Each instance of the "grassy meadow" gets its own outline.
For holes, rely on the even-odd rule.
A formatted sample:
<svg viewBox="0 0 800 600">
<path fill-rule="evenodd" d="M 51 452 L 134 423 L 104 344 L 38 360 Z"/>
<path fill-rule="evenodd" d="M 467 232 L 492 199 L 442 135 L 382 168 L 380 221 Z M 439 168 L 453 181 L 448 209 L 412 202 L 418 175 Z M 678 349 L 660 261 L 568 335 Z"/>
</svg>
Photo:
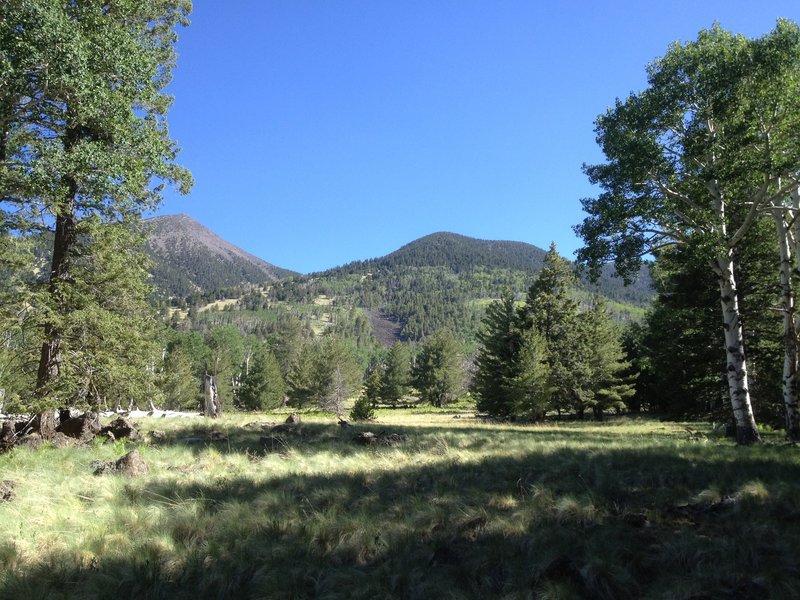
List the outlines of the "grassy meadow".
<svg viewBox="0 0 800 600">
<path fill-rule="evenodd" d="M 706 425 L 623 418 L 597 423 L 566 422 L 531 426 L 504 425 L 479 421 L 471 413 L 380 411 L 377 422 L 342 429 L 331 415 L 304 415 L 299 434 L 283 433 L 266 448 L 261 442 L 270 424 L 282 423 L 286 414 L 233 415 L 217 421 L 198 419 L 139 419 L 141 432 L 165 431 L 163 439 L 32 450 L 20 447 L 0 457 L 0 479 L 15 481 L 16 498 L 0 504 L 0 598 L 800 598 L 800 450 L 767 433 L 761 446 L 742 448 L 717 435 Z M 114 459 L 135 446 L 151 468 L 146 476 L 92 475 L 91 461 Z M 358 446 L 352 439 L 359 431 L 405 434 L 406 442 L 395 446 Z"/>
</svg>

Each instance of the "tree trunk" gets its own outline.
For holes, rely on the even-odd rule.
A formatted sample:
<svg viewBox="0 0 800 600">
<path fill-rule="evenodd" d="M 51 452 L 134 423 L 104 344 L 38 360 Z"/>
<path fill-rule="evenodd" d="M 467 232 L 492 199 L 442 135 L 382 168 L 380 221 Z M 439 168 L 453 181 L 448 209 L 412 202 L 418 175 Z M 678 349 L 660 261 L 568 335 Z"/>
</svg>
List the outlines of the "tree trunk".
<svg viewBox="0 0 800 600">
<path fill-rule="evenodd" d="M 749 392 L 742 323 L 739 308 L 732 254 L 730 250 L 723 255 L 717 258 L 713 265 L 719 281 L 727 364 L 726 371 L 736 428 L 736 438 L 738 444 L 749 444 L 760 441 L 752 409 Z"/>
<path fill-rule="evenodd" d="M 773 212 L 777 232 L 780 255 L 781 304 L 783 315 L 784 358 L 782 382 L 782 392 L 784 403 L 786 436 L 793 441 L 800 439 L 800 412 L 798 408 L 798 356 L 796 322 L 793 293 L 792 278 L 792 262 L 791 249 L 789 243 L 790 232 L 785 219 L 784 210 Z"/>
<path fill-rule="evenodd" d="M 78 192 L 78 184 L 72 176 L 64 176 L 67 189 L 66 196 L 56 205 L 55 216 L 55 229 L 53 241 L 51 267 L 48 285 L 48 293 L 53 311 L 64 307 L 63 286 L 71 277 L 70 265 L 76 239 L 76 228 L 75 205 Z M 60 375 L 62 355 L 61 350 L 62 331 L 51 316 L 44 323 L 44 341 L 42 345 L 37 375 L 36 396 L 40 401 L 50 393 L 49 386 Z M 66 131 L 64 141 L 64 150 L 68 153 L 77 143 L 81 135 L 77 128 L 70 127 Z"/>
<path fill-rule="evenodd" d="M 204 405 L 204 415 L 210 417 L 217 417 L 221 415 L 222 410 L 213 376 L 206 374 L 204 377 L 204 396 L 205 400 Z"/>
<path fill-rule="evenodd" d="M 44 439 L 52 439 L 56 432 L 56 421 L 54 411 L 50 410 L 36 414 L 31 423 L 32 433 L 39 434 Z"/>
</svg>

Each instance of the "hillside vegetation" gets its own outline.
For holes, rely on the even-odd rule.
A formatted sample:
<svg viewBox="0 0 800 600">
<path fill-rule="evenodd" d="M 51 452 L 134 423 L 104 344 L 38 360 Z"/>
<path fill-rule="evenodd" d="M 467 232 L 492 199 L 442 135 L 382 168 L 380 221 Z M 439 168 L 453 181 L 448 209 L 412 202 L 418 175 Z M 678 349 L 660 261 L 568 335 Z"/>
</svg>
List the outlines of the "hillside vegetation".
<svg viewBox="0 0 800 600">
<path fill-rule="evenodd" d="M 499 298 L 508 289 L 519 297 L 523 296 L 541 269 L 546 252 L 535 246 L 519 242 L 479 240 L 451 233 L 437 233 L 417 240 L 384 257 L 356 262 L 306 277 L 296 277 L 276 283 L 272 288 L 275 299 L 305 304 L 322 294 L 335 298 L 338 304 L 381 310 L 384 316 L 397 323 L 400 337 L 409 340 L 419 340 L 444 327 L 458 332 L 468 339 L 473 339 L 479 328 L 487 300 Z M 593 285 L 584 280 L 576 296 L 585 298 L 592 294 L 599 294 L 615 302 L 613 308 L 619 320 L 634 320 L 642 316 L 641 309 L 651 301 L 653 295 L 648 271 L 645 267 L 634 284 L 627 286 L 619 279 L 611 276 L 612 268 L 607 268 L 598 283 Z"/>
</svg>

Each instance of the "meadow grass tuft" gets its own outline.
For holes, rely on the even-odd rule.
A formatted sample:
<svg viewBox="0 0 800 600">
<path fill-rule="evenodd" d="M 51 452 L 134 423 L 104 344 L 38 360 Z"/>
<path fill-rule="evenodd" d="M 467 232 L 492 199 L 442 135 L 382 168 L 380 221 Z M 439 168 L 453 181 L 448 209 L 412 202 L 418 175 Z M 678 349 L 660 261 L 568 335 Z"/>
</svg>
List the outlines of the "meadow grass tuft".
<svg viewBox="0 0 800 600">
<path fill-rule="evenodd" d="M 531 426 L 484 422 L 464 413 L 383 410 L 374 424 L 340 428 L 333 416 L 306 414 L 298 435 L 286 435 L 283 446 L 264 448 L 259 439 L 282 415 L 232 415 L 218 421 L 142 420 L 140 428 L 165 430 L 164 440 L 133 444 L 122 442 L 65 448 L 17 449 L 0 457 L 1 478 L 15 480 L 16 499 L 0 504 L 0 598 L 375 598 L 583 598 L 800 597 L 800 570 L 794 557 L 800 541 L 800 451 L 767 432 L 763 445 L 744 449 L 716 436 L 707 425 L 624 418 L 598 423 L 565 422 Z M 136 446 L 151 470 L 140 478 L 92 475 L 91 461 L 114 459 Z M 405 434 L 405 443 L 393 446 L 358 446 L 352 437 L 366 431 Z"/>
</svg>

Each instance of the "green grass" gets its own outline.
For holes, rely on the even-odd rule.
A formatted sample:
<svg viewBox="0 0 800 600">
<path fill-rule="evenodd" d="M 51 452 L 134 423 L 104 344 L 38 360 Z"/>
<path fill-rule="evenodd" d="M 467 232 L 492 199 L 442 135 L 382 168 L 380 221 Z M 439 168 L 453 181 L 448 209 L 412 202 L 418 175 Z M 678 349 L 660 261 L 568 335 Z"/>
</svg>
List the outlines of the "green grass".
<svg viewBox="0 0 800 600">
<path fill-rule="evenodd" d="M 17 499 L 0 504 L 0 598 L 731 598 L 800 596 L 800 574 L 796 554 L 800 541 L 800 451 L 767 434 L 764 445 L 743 449 L 713 435 L 705 425 L 622 419 L 599 423 L 568 422 L 535 426 L 497 425 L 463 414 L 379 410 L 379 422 L 342 430 L 330 416 L 305 415 L 301 436 L 284 435 L 285 445 L 276 453 L 260 449 L 261 424 L 281 422 L 285 415 L 234 415 L 219 421 L 144 420 L 141 430 L 166 429 L 167 440 L 136 445 L 151 468 L 145 477 L 92 476 L 90 461 L 114 459 L 135 445 L 114 444 L 77 448 L 18 449 L 0 457 L 0 478 L 16 480 Z M 408 441 L 395 447 L 360 447 L 351 438 L 362 430 L 404 433 Z M 227 439 L 212 442 L 211 431 L 223 432 Z"/>
</svg>

